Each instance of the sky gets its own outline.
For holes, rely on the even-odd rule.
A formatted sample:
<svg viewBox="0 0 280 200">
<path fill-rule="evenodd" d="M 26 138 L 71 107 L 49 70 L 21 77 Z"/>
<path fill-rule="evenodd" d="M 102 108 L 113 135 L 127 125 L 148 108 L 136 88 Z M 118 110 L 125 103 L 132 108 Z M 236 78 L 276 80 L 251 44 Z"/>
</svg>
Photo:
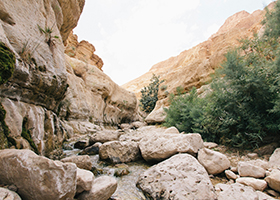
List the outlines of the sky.
<svg viewBox="0 0 280 200">
<path fill-rule="evenodd" d="M 262 9 L 274 0 L 86 0 L 85 6 L 77 26 L 74 30 L 74 34 L 78 34 L 78 41 L 87 40 L 95 46 L 96 50 L 95 54 L 102 58 L 104 65 L 102 69 L 111 79 L 119 85 L 122 85 L 140 76 L 148 71 L 155 64 L 178 54 L 206 40 L 220 28 L 227 18 L 236 13 L 243 10 L 251 13 L 256 10 Z"/>
</svg>

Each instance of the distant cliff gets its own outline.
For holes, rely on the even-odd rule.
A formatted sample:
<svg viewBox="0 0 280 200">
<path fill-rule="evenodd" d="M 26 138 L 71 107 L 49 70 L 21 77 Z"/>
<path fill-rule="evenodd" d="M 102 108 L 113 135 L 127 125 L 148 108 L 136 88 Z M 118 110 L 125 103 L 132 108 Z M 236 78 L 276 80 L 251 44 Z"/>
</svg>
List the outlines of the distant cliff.
<svg viewBox="0 0 280 200">
<path fill-rule="evenodd" d="M 251 37 L 254 33 L 258 33 L 262 27 L 261 22 L 266 11 L 257 10 L 251 14 L 245 11 L 242 11 L 235 14 L 227 19 L 220 29 L 207 40 L 188 50 L 181 52 L 178 56 L 170 58 L 155 65 L 145 74 L 121 86 L 131 91 L 135 92 L 138 98 L 140 97 L 140 91 L 144 86 L 149 85 L 152 74 L 161 75 L 159 76 L 166 81 L 161 85 L 165 85 L 159 92 L 159 99 L 165 99 L 169 93 L 176 93 L 176 87 L 182 87 L 185 91 L 189 91 L 194 86 L 199 88 L 208 81 L 210 80 L 210 76 L 220 65 L 225 59 L 224 55 L 229 49 L 234 47 L 239 44 L 238 40 L 242 38 Z M 270 7 L 273 7 L 271 3 Z"/>
</svg>

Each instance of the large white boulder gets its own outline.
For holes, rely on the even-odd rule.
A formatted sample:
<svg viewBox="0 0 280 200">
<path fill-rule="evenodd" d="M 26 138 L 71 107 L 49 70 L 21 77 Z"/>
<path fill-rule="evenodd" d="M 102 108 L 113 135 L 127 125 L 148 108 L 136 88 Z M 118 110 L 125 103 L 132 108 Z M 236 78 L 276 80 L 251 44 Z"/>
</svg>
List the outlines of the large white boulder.
<svg viewBox="0 0 280 200">
<path fill-rule="evenodd" d="M 76 192 L 77 168 L 75 164 L 71 163 L 63 163 L 59 161 L 54 161 L 42 156 L 38 156 L 33 151 L 27 150 L 6 149 L 0 151 L 0 184 L 14 185 L 18 188 L 17 192 L 23 199 L 34 200 L 42 199 L 47 200 L 61 200 L 70 199 L 74 198 L 75 192 Z"/>
<path fill-rule="evenodd" d="M 71 163 L 75 163 L 79 168 L 87 170 L 91 170 L 92 168 L 92 163 L 90 157 L 87 155 L 80 155 L 78 156 L 72 156 L 61 159 L 61 162 L 68 163 L 66 162 Z"/>
<path fill-rule="evenodd" d="M 279 192 L 280 192 L 280 170 L 278 169 L 274 169 L 270 174 L 270 175 L 265 178 L 265 181 L 268 183 L 269 187 Z"/>
<path fill-rule="evenodd" d="M 222 184 L 221 183 L 219 187 L 221 188 L 218 196 L 218 200 L 259 200 L 258 195 L 252 187 L 246 186 L 243 185 L 239 183 L 229 185 Z M 222 186 L 224 185 L 224 187 Z"/>
<path fill-rule="evenodd" d="M 280 166 L 280 148 L 279 148 L 275 149 L 275 150 L 269 159 L 269 166 L 273 168 L 276 167 Z"/>
<path fill-rule="evenodd" d="M 20 196 L 16 193 L 12 191 L 5 188 L 0 187 L 0 199 L 3 200 L 21 200 Z"/>
<path fill-rule="evenodd" d="M 94 179 L 94 174 L 90 171 L 78 168 L 77 169 L 77 182 L 76 193 L 80 193 L 84 191 L 88 191 L 91 190 Z"/>
<path fill-rule="evenodd" d="M 205 148 L 201 149 L 200 149 L 198 153 L 198 160 L 205 168 L 209 174 L 213 174 L 215 175 L 221 173 L 230 167 L 230 162 L 226 155 L 222 154 L 222 153 Z"/>
<path fill-rule="evenodd" d="M 177 153 L 184 153 L 195 154 L 197 153 L 199 149 L 203 147 L 203 141 L 200 134 L 196 134 L 194 133 L 192 134 L 158 134 L 150 135 L 149 137 L 145 137 L 140 141 L 139 146 L 142 156 L 146 161 L 151 162 L 156 162 L 161 161 L 170 157 L 176 154 Z"/>
<path fill-rule="evenodd" d="M 204 167 L 192 156 L 188 154 L 178 154 L 158 164 L 153 166 L 141 174 L 137 182 L 137 186 L 148 196 L 153 199 L 161 199 L 165 200 L 170 199 L 216 199 L 216 195 L 214 189 L 206 171 Z"/>
</svg>

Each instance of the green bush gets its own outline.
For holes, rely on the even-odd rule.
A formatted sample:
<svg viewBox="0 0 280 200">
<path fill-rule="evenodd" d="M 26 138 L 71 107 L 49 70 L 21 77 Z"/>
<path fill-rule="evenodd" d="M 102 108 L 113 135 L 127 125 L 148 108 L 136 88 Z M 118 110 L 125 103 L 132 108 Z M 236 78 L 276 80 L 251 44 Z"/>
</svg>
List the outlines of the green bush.
<svg viewBox="0 0 280 200">
<path fill-rule="evenodd" d="M 163 82 L 165 81 L 161 80 L 160 82 L 160 76 L 156 76 L 154 73 L 153 76 L 150 80 L 151 82 L 147 87 L 145 86 L 141 91 L 140 107 L 143 108 L 141 109 L 147 113 L 150 113 L 154 108 L 158 99 L 158 95 L 159 85 Z"/>
<path fill-rule="evenodd" d="M 239 48 L 229 51 L 226 55 L 226 62 L 223 63 L 221 69 L 216 70 L 216 75 L 211 84 L 212 92 L 202 99 L 198 98 L 195 90 L 192 90 L 189 95 L 182 95 L 178 97 L 172 97 L 170 107 L 166 110 L 167 116 L 165 126 L 176 126 L 180 131 L 200 133 L 204 139 L 211 141 L 236 147 L 249 148 L 254 148 L 263 143 L 267 136 L 278 137 L 280 130 L 280 47 L 279 43 L 280 29 L 280 3 L 278 0 L 274 11 L 268 13 L 264 22 L 266 26 L 265 34 L 260 38 L 256 35 L 251 39 L 243 39 Z"/>
</svg>

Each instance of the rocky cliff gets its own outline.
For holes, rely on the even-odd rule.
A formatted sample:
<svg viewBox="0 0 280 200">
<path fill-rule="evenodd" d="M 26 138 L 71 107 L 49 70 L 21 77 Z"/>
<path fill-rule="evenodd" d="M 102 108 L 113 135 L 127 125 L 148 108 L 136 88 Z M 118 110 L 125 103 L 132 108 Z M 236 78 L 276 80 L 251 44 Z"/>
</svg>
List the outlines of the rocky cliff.
<svg viewBox="0 0 280 200">
<path fill-rule="evenodd" d="M 251 14 L 245 11 L 239 12 L 228 18 L 220 29 L 207 40 L 188 50 L 181 52 L 178 56 L 170 58 L 155 65 L 146 73 L 138 78 L 123 85 L 123 87 L 136 93 L 138 99 L 141 95 L 140 91 L 143 87 L 148 85 L 153 74 L 160 75 L 161 79 L 166 81 L 161 85 L 165 85 L 159 92 L 159 99 L 165 99 L 169 93 L 176 93 L 176 88 L 180 86 L 186 91 L 190 90 L 194 86 L 199 88 L 208 81 L 210 80 L 210 76 L 220 65 L 225 59 L 224 54 L 231 48 L 239 44 L 238 40 L 242 38 L 249 37 L 258 32 L 262 28 L 261 22 L 266 11 L 257 10 Z M 269 7 L 273 7 L 272 3 Z"/>
<path fill-rule="evenodd" d="M 15 57 L 14 72 L 12 77 L 6 82 L 0 86 L 0 106 L 1 110 L 0 117 L 0 148 L 14 147 L 19 149 L 24 148 L 29 148 L 42 155 L 51 156 L 54 150 L 59 148 L 65 139 L 76 133 L 85 133 L 92 132 L 99 128 L 95 123 L 118 123 L 135 120 L 137 116 L 137 101 L 134 94 L 121 88 L 100 70 L 102 61 L 93 54 L 95 48 L 85 41 L 80 43 L 76 42 L 75 46 L 70 46 L 68 36 L 75 37 L 71 32 L 76 25 L 83 9 L 85 0 L 72 0 L 68 1 L 58 0 L 30 0 L 26 1 L 12 0 L 1 0 L 0 5 L 0 42 L 3 47 L 9 49 Z M 73 47 L 75 55 L 71 58 L 64 54 L 65 47 L 68 43 L 66 50 Z M 1 50 L 0 58 L 1 62 L 5 52 Z M 0 67 L 1 75 L 3 69 Z"/>
</svg>

